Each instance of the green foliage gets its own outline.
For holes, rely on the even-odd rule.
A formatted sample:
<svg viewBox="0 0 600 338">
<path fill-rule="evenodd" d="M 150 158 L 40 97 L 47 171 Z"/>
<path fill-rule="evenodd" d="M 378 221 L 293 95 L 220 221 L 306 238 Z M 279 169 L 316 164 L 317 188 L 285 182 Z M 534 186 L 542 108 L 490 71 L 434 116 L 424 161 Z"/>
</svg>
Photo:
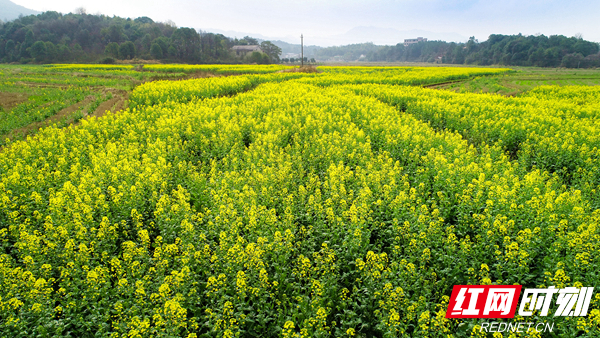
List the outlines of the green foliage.
<svg viewBox="0 0 600 338">
<path fill-rule="evenodd" d="M 171 57 L 177 57 L 177 50 L 174 46 L 170 45 L 172 46 L 169 46 L 168 51 L 168 55 Z"/>
<path fill-rule="evenodd" d="M 269 56 L 269 57 L 272 62 L 279 63 L 280 59 L 280 56 L 282 52 L 281 48 L 280 48 L 269 41 L 263 41 L 260 45 L 264 53 Z"/>
<path fill-rule="evenodd" d="M 344 46 L 338 46 L 323 48 L 319 49 L 315 51 L 315 57 L 320 60 L 326 60 L 334 58 L 345 61 L 354 61 L 359 59 L 361 55 L 366 55 L 377 51 L 383 47 L 375 45 L 372 43 L 361 43 L 359 44 L 352 44 Z"/>
<path fill-rule="evenodd" d="M 14 60 L 15 54 L 15 42 L 11 39 L 10 39 L 6 42 L 4 50 L 4 55 L 7 61 L 11 61 Z"/>
<path fill-rule="evenodd" d="M 176 50 L 176 55 L 183 60 L 191 61 L 198 57 L 200 52 L 200 38 L 195 29 L 189 28 L 178 28 L 173 34 L 171 38 L 172 44 Z"/>
<path fill-rule="evenodd" d="M 61 62 L 66 62 L 71 60 L 72 59 L 72 55 L 71 50 L 67 45 L 60 44 L 58 49 L 57 56 L 57 60 Z"/>
<path fill-rule="evenodd" d="M 255 39 L 251 37 L 247 36 L 246 36 L 242 39 L 247 42 L 248 45 L 259 45 L 258 40 Z"/>
<path fill-rule="evenodd" d="M 161 49 L 162 52 L 165 53 L 167 52 L 170 45 L 170 41 L 168 38 L 164 37 L 158 37 L 152 41 L 152 44 L 158 44 Z"/>
<path fill-rule="evenodd" d="M 117 61 L 113 58 L 111 57 L 107 57 L 103 59 L 99 62 L 102 64 L 115 64 L 116 62 Z"/>
<path fill-rule="evenodd" d="M 127 36 L 125 35 L 123 26 L 121 24 L 115 23 L 116 24 L 112 24 L 107 28 L 103 29 L 102 32 L 106 39 L 111 43 L 119 43 L 122 41 L 127 40 Z"/>
<path fill-rule="evenodd" d="M 153 44 L 159 44 L 163 57 L 176 62 L 203 63 L 211 62 L 223 63 L 235 60 L 229 55 L 229 50 L 234 44 L 234 40 L 220 34 L 206 33 L 200 34 L 192 28 L 177 28 L 174 24 L 155 22 L 151 18 L 143 17 L 134 20 L 100 15 L 88 15 L 81 11 L 77 13 L 62 14 L 55 12 L 46 12 L 37 16 L 28 16 L 0 25 L 0 62 L 27 61 L 34 57 L 30 54 L 32 45 L 37 41 L 45 42 L 48 50 L 43 62 L 53 63 L 58 62 L 89 62 L 106 57 L 118 58 L 151 57 Z M 134 44 L 136 50 L 133 54 L 129 44 L 120 57 L 118 48 L 129 41 Z M 55 52 L 52 51 L 49 43 L 55 44 Z"/>
<path fill-rule="evenodd" d="M 154 59 L 162 59 L 163 57 L 163 51 L 161 47 L 158 43 L 153 43 L 151 48 L 150 51 L 151 54 Z"/>
<path fill-rule="evenodd" d="M 118 54 L 120 59 L 133 59 L 136 55 L 136 50 L 135 45 L 130 41 L 129 41 L 122 43 L 119 47 Z"/>
<path fill-rule="evenodd" d="M 150 18 L 145 16 L 144 16 L 143 17 L 139 17 L 134 20 L 136 22 L 143 24 L 151 24 L 155 22 Z"/>
<path fill-rule="evenodd" d="M 58 53 L 56 46 L 51 41 L 47 41 L 46 43 L 45 41 L 46 49 L 46 59 L 49 60 L 55 60 L 57 59 Z"/>
<path fill-rule="evenodd" d="M 269 55 L 255 51 L 250 54 L 251 55 L 246 56 L 247 61 L 250 63 L 262 64 L 266 64 L 270 63 Z"/>
<path fill-rule="evenodd" d="M 46 44 L 42 41 L 36 41 L 32 46 L 30 52 L 31 56 L 36 59 L 37 62 L 41 62 L 45 60 L 47 56 L 47 49 Z"/>
<path fill-rule="evenodd" d="M 115 42 L 110 42 L 106 47 L 104 52 L 105 54 L 114 58 L 118 58 L 119 54 L 119 45 Z"/>
<path fill-rule="evenodd" d="M 494 64 L 522 66 L 561 67 L 575 67 L 579 64 L 581 68 L 600 67 L 599 44 L 574 37 L 568 38 L 561 35 L 555 35 L 548 37 L 543 35 L 537 36 L 507 35 L 491 34 L 487 41 L 481 42 L 472 37 L 465 43 L 449 43 L 441 41 L 433 41 L 421 42 L 406 46 L 402 43 L 392 46 L 377 46 L 371 43 L 355 44 L 345 46 L 322 48 L 314 52 L 318 60 L 332 60 L 355 61 L 359 60 L 370 61 L 403 62 L 436 62 L 458 64 L 490 65 Z M 573 58 L 581 58 L 576 63 Z"/>
</svg>

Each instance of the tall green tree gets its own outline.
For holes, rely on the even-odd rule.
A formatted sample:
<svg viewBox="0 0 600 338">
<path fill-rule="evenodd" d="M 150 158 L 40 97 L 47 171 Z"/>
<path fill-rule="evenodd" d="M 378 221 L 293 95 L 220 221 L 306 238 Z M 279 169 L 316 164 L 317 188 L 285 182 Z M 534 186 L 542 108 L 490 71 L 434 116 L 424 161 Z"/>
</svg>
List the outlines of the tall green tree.
<svg viewBox="0 0 600 338">
<path fill-rule="evenodd" d="M 280 61 L 280 56 L 282 52 L 282 49 L 272 43 L 273 42 L 267 41 L 265 41 L 260 44 L 261 48 L 265 54 L 269 56 L 270 60 L 273 62 L 279 63 Z"/>
<path fill-rule="evenodd" d="M 106 46 L 104 53 L 108 56 L 110 56 L 114 58 L 118 58 L 119 56 L 119 46 L 116 42 L 112 42 L 107 45 Z"/>
<path fill-rule="evenodd" d="M 45 41 L 46 49 L 46 61 L 49 62 L 53 62 L 56 60 L 57 56 L 57 50 L 55 45 L 51 41 L 47 41 L 46 43 Z"/>
<path fill-rule="evenodd" d="M 172 44 L 177 51 L 177 56 L 186 61 L 191 62 L 195 62 L 200 56 L 200 38 L 195 29 L 189 28 L 183 27 L 185 28 L 178 28 L 173 34 L 171 38 Z"/>
<path fill-rule="evenodd" d="M 38 62 L 44 62 L 47 56 L 47 51 L 46 44 L 42 41 L 36 41 L 32 46 L 30 49 L 30 53 L 33 58 Z"/>
<path fill-rule="evenodd" d="M 254 38 L 247 36 L 246 36 L 242 39 L 244 40 L 248 43 L 246 44 L 253 45 L 259 45 L 258 40 Z"/>
<path fill-rule="evenodd" d="M 155 39 L 154 39 L 152 43 L 154 44 L 158 44 L 163 52 L 163 54 L 166 53 L 169 47 L 170 43 L 169 39 L 165 37 L 159 37 Z"/>
<path fill-rule="evenodd" d="M 57 57 L 58 61 L 64 62 L 71 61 L 72 57 L 71 53 L 71 49 L 67 45 L 61 44 L 57 49 Z"/>
<path fill-rule="evenodd" d="M 128 41 L 123 43 L 119 46 L 119 58 L 122 59 L 131 59 L 135 58 L 136 54 L 136 50 L 135 46 L 132 41 Z"/>
<path fill-rule="evenodd" d="M 103 34 L 108 43 L 112 42 L 119 43 L 120 43 L 126 39 L 123 26 L 117 23 L 110 25 L 107 29 L 103 30 Z"/>
<path fill-rule="evenodd" d="M 159 44 L 155 43 L 153 43 L 150 50 L 150 53 L 154 59 L 162 59 L 163 57 L 163 53 L 162 49 Z"/>
<path fill-rule="evenodd" d="M 11 39 L 10 39 L 6 42 L 5 47 L 5 57 L 7 61 L 8 62 L 9 62 L 13 61 L 15 52 L 15 42 Z"/>
</svg>

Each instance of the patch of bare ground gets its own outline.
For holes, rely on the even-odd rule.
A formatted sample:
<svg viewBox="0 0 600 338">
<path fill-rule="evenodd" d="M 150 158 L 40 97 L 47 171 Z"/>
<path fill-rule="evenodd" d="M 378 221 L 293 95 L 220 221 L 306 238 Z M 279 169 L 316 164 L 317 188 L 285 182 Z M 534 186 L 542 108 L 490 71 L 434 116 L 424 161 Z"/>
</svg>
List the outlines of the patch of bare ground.
<svg viewBox="0 0 600 338">
<path fill-rule="evenodd" d="M 27 101 L 28 95 L 24 93 L 18 93 L 0 92 L 0 107 L 5 110 L 9 110 L 23 102 Z"/>
<path fill-rule="evenodd" d="M 109 89 L 107 88 L 104 94 L 106 95 L 109 91 L 114 96 L 110 99 L 100 104 L 93 113 L 89 114 L 89 116 L 93 116 L 98 117 L 104 116 L 108 111 L 116 112 L 122 110 L 126 107 L 126 102 L 128 98 L 128 92 L 124 91 L 125 90 Z"/>
<path fill-rule="evenodd" d="M 219 74 L 215 74 L 210 72 L 204 71 L 200 71 L 198 72 L 190 73 L 188 78 L 207 78 L 218 77 L 229 76 L 227 75 Z"/>
<path fill-rule="evenodd" d="M 17 85 L 32 87 L 49 88 L 49 87 L 62 88 L 67 88 L 73 85 L 59 84 L 40 83 L 34 82 L 30 82 L 18 81 L 14 83 Z"/>
<path fill-rule="evenodd" d="M 123 110 L 127 108 L 128 98 L 128 93 L 125 94 L 116 104 L 113 111 L 117 112 Z"/>
<path fill-rule="evenodd" d="M 116 60 L 115 64 L 125 64 L 129 65 L 133 64 L 134 65 L 139 64 L 143 65 L 144 64 L 160 64 L 162 63 L 158 60 L 148 60 L 133 58 L 135 59 L 127 60 Z"/>
<path fill-rule="evenodd" d="M 441 89 L 446 89 L 449 85 L 467 81 L 467 80 L 462 79 L 464 80 L 458 80 L 445 82 L 432 84 L 422 86 L 424 87 L 422 88 Z"/>
<path fill-rule="evenodd" d="M 317 73 L 321 72 L 317 69 L 317 66 L 312 65 L 310 66 L 297 67 L 285 69 L 277 72 L 281 73 L 295 72 L 310 73 Z"/>
<path fill-rule="evenodd" d="M 109 100 L 105 101 L 99 105 L 97 109 L 89 116 L 93 116 L 100 117 L 106 114 L 107 111 L 111 111 L 115 105 L 121 98 L 120 96 L 116 96 Z"/>
</svg>

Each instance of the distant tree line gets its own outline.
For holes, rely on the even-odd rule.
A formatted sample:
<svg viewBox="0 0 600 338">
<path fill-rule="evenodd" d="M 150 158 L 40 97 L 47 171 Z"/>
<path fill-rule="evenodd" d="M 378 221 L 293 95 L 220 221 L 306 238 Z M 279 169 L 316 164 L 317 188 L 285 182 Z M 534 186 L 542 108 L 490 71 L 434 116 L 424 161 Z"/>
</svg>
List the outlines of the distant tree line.
<svg viewBox="0 0 600 338">
<path fill-rule="evenodd" d="M 560 35 L 545 36 L 501 35 L 495 34 L 489 36 L 488 40 L 479 43 L 473 36 L 465 43 L 450 43 L 442 41 L 433 41 L 421 42 L 406 46 L 402 43 L 392 46 L 378 46 L 371 43 L 357 44 L 339 47 L 324 48 L 316 51 L 316 59 L 321 60 L 329 60 L 337 58 L 344 61 L 356 61 L 361 60 L 370 61 L 407 62 L 432 62 L 451 64 L 526 66 L 582 68 L 600 67 L 599 43 L 584 40 L 580 37 L 567 37 Z"/>
<path fill-rule="evenodd" d="M 315 58 L 318 60 L 328 60 L 335 61 L 333 60 L 346 61 L 358 61 L 362 55 L 366 55 L 376 53 L 383 48 L 388 46 L 379 46 L 369 42 L 370 43 L 365 43 L 353 44 L 342 46 L 337 46 L 322 48 L 315 51 Z"/>
<path fill-rule="evenodd" d="M 75 13 L 63 14 L 51 11 L 36 15 L 24 16 L 9 22 L 0 22 L 0 62 L 41 63 L 74 62 L 113 62 L 118 59 L 156 59 L 168 62 L 201 63 L 280 63 L 281 48 L 268 41 L 259 42 L 255 39 L 247 36 L 241 39 L 233 39 L 220 34 L 208 33 L 185 27 L 178 28 L 173 22 L 161 23 L 144 16 L 134 19 L 87 14 L 82 10 Z M 566 37 L 561 35 L 545 36 L 501 35 L 495 34 L 489 36 L 488 40 L 479 43 L 473 36 L 465 43 L 434 41 L 421 42 L 407 46 L 402 43 L 392 46 L 379 46 L 369 43 L 314 49 L 315 60 L 353 61 L 430 62 L 453 64 L 527 66 L 583 68 L 600 67 L 599 44 L 576 37 Z M 233 45 L 260 45 L 263 53 L 253 52 L 242 59 L 229 50 Z"/>
<path fill-rule="evenodd" d="M 118 59 L 156 59 L 171 62 L 200 63 L 266 63 L 279 62 L 280 49 L 268 41 L 262 42 L 261 46 L 265 53 L 241 59 L 229 51 L 233 45 L 258 44 L 257 40 L 250 37 L 232 39 L 221 34 L 208 33 L 185 27 L 178 28 L 173 22 L 161 23 L 146 17 L 140 17 L 135 19 L 86 14 L 84 10 L 66 14 L 50 11 L 37 15 L 24 16 L 6 23 L 0 22 L 0 62 L 41 63 L 72 62 L 100 62 L 111 63 Z"/>
</svg>

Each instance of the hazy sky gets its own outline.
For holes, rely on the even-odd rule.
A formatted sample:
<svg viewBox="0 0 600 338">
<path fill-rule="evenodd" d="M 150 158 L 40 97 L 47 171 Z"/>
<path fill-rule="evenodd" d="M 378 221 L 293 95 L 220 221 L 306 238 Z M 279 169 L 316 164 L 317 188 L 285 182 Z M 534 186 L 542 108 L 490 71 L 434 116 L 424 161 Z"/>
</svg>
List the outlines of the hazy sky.
<svg viewBox="0 0 600 338">
<path fill-rule="evenodd" d="M 456 33 L 466 37 L 474 36 L 482 42 L 492 33 L 530 35 L 539 33 L 546 35 L 560 34 L 570 36 L 581 34 L 584 39 L 600 42 L 600 27 L 598 23 L 600 12 L 600 0 L 498 0 L 492 1 L 470 0 L 330 0 L 326 1 L 312 0 L 261 0 L 257 1 L 231 0 L 210 1 L 202 0 L 32 0 L 11 0 L 18 4 L 39 11 L 52 10 L 64 13 L 71 12 L 81 6 L 91 14 L 99 13 L 133 18 L 147 16 L 157 21 L 173 20 L 179 27 L 190 27 L 206 30 L 216 29 L 257 34 L 269 37 L 294 37 L 303 32 L 308 44 L 309 40 L 329 41 L 329 45 L 340 44 L 346 41 L 335 38 L 358 26 L 368 26 L 394 29 L 400 31 L 421 30 L 439 33 Z M 410 35 L 397 38 L 410 38 Z"/>
</svg>

